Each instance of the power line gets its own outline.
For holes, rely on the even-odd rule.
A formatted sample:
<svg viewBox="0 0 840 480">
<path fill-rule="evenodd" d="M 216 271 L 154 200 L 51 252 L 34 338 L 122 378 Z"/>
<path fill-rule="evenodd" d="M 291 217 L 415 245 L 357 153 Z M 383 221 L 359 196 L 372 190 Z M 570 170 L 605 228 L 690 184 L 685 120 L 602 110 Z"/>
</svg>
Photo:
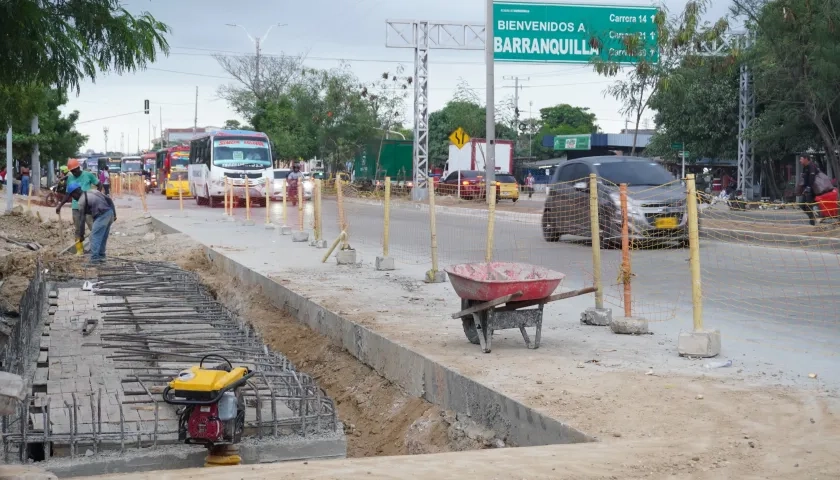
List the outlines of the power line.
<svg viewBox="0 0 840 480">
<path fill-rule="evenodd" d="M 111 116 L 88 120 L 82 121 L 78 121 L 75 123 L 76 125 L 98 121 L 114 118 L 143 113 L 142 109 L 141 111 L 138 111 L 121 114 Z"/>
</svg>

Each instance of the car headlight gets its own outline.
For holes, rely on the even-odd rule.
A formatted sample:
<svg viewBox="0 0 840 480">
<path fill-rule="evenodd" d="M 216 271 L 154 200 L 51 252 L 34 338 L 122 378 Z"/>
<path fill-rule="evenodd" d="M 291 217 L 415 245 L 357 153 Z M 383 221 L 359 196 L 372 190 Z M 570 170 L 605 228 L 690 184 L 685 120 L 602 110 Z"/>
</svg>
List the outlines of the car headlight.
<svg viewBox="0 0 840 480">
<path fill-rule="evenodd" d="M 627 203 L 628 213 L 632 214 L 636 214 L 640 213 L 640 204 L 628 196 L 627 199 Z M 619 211 L 621 207 L 621 198 L 619 192 L 610 192 L 609 196 Z"/>
</svg>

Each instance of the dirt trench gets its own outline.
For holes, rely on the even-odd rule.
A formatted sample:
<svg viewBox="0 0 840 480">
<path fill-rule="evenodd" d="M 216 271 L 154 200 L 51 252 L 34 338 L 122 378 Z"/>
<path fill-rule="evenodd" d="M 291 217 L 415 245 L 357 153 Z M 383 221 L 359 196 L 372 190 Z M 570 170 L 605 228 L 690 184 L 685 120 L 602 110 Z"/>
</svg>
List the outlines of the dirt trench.
<svg viewBox="0 0 840 480">
<path fill-rule="evenodd" d="M 201 249 L 195 249 L 180 262 L 181 267 L 197 273 L 216 298 L 252 324 L 271 348 L 282 353 L 296 365 L 297 369 L 311 375 L 336 403 L 339 419 L 344 423 L 348 446 L 347 457 L 360 457 L 432 453 L 469 450 L 504 446 L 503 440 L 496 438 L 493 432 L 449 411 L 444 411 L 423 399 L 411 396 L 323 336 L 298 322 L 287 313 L 273 306 L 267 298 L 253 288 L 244 286 L 236 279 L 222 272 L 209 261 Z"/>
</svg>

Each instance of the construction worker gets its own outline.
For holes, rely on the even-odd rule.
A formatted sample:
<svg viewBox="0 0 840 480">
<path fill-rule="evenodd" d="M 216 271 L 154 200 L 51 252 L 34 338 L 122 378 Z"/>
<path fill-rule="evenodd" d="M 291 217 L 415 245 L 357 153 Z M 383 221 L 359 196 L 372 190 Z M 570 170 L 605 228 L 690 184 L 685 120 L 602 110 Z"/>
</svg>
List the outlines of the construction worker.
<svg viewBox="0 0 840 480">
<path fill-rule="evenodd" d="M 88 227 L 92 229 L 93 219 L 88 217 L 84 217 L 79 212 L 78 201 L 69 194 L 70 190 L 73 185 L 79 185 L 82 192 L 88 192 L 92 187 L 100 185 L 97 178 L 92 172 L 82 170 L 80 162 L 76 159 L 69 159 L 67 165 L 70 173 L 67 177 L 67 193 L 55 210 L 58 216 L 63 205 L 72 199 L 72 206 L 74 229 L 79 230 L 82 219 L 87 223 Z"/>
<path fill-rule="evenodd" d="M 68 189 L 68 195 L 72 197 L 74 201 L 78 202 L 78 209 L 80 214 L 93 217 L 93 224 L 90 231 L 90 240 L 91 262 L 104 261 L 107 241 L 111 225 L 116 219 L 116 212 L 114 204 L 110 197 L 96 190 L 91 190 L 83 192 L 79 184 L 72 184 Z M 76 251 L 77 255 L 83 254 L 83 244 L 86 222 L 81 222 L 76 230 Z"/>
</svg>

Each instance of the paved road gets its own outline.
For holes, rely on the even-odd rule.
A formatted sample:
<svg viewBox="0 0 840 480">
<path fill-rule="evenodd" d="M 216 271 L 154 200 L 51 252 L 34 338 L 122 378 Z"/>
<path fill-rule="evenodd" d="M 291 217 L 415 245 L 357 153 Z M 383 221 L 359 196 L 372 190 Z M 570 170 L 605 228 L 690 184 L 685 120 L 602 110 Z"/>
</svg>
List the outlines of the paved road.
<svg viewBox="0 0 840 480">
<path fill-rule="evenodd" d="M 703 241 L 701 256 L 705 327 L 722 329 L 729 345 L 736 341 L 741 352 L 797 363 L 833 358 L 840 346 L 840 303 L 836 290 L 840 282 L 840 256 L 827 252 Z M 634 313 L 659 322 L 652 328 L 658 333 L 672 335 L 691 328 L 691 296 L 688 251 L 679 247 L 632 252 Z M 585 241 L 572 239 L 551 245 L 542 239 L 538 220 L 514 221 L 499 217 L 496 224 L 495 259 L 527 262 L 553 268 L 567 274 L 566 285 L 572 287 L 588 285 L 592 282 L 592 249 Z M 441 266 L 484 260 L 486 221 L 482 211 L 456 214 L 437 212 L 438 241 Z M 429 265 L 430 238 L 427 213 L 420 208 L 393 208 L 391 227 L 391 252 L 399 261 Z M 351 244 L 371 254 L 380 250 L 382 232 L 382 207 L 377 205 L 346 202 Z M 620 260 L 620 251 L 606 250 L 602 253 L 604 283 L 608 302 L 620 315 L 620 291 L 616 282 Z M 325 237 L 332 240 L 338 233 L 336 204 L 325 200 L 323 210 Z M 271 215 L 276 223 L 281 223 L 281 206 L 273 203 Z M 259 221 L 264 218 L 264 209 L 256 209 L 252 217 Z M 296 223 L 296 210 L 290 210 L 290 223 Z M 307 205 L 307 225 L 311 214 L 311 204 Z M 154 200 L 152 209 L 162 204 L 160 200 Z M 177 208 L 177 202 L 169 202 L 168 208 Z"/>
</svg>

